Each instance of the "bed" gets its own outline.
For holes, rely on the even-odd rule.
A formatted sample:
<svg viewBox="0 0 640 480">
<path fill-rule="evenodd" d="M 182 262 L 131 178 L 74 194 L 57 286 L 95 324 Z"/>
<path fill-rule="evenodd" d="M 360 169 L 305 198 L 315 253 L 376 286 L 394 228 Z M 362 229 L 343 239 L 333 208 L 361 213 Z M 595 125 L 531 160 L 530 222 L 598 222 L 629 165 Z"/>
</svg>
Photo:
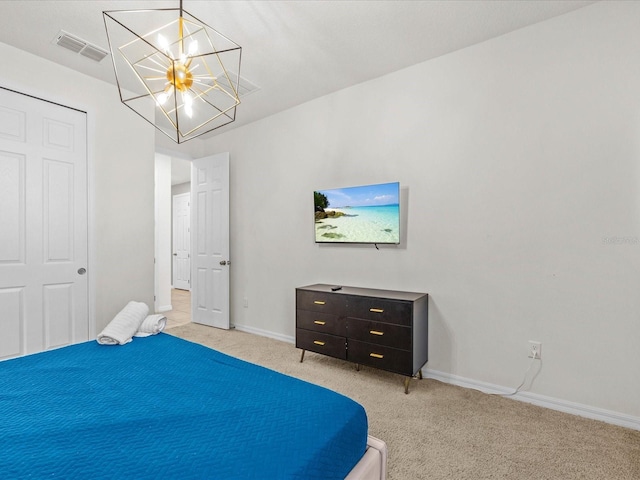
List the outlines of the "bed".
<svg viewBox="0 0 640 480">
<path fill-rule="evenodd" d="M 0 362 L 0 478 L 32 478 L 97 479 L 101 478 L 330 479 L 384 479 L 386 475 L 386 444 L 368 435 L 366 413 L 361 405 L 335 392 L 229 356 L 215 350 L 163 333 L 120 346 L 105 346 L 93 341 Z"/>
</svg>

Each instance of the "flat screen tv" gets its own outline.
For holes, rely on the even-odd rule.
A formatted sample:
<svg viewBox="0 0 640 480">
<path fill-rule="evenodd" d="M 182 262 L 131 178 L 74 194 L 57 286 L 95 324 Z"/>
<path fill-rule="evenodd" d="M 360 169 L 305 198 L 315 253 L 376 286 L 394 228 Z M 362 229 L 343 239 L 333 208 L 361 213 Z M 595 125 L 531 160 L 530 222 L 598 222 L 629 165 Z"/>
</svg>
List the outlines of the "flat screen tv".
<svg viewBox="0 0 640 480">
<path fill-rule="evenodd" d="M 314 191 L 314 205 L 315 239 L 316 243 L 347 243 L 370 244 L 400 244 L 399 182 L 381 184 L 369 185 Z"/>
</svg>

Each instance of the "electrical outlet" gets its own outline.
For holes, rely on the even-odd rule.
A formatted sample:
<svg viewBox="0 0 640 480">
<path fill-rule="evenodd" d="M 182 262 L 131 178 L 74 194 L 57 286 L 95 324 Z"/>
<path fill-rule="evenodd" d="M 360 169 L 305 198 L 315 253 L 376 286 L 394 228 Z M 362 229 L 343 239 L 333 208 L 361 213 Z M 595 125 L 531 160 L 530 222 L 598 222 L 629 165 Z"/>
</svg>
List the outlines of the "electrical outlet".
<svg viewBox="0 0 640 480">
<path fill-rule="evenodd" d="M 243 299 L 243 306 L 244 308 L 248 308 L 249 304 L 248 299 L 246 296 Z"/>
<path fill-rule="evenodd" d="M 542 345 L 541 342 L 535 341 L 529 341 L 529 355 L 528 353 L 529 358 L 532 358 L 541 359 L 541 349 Z"/>
</svg>

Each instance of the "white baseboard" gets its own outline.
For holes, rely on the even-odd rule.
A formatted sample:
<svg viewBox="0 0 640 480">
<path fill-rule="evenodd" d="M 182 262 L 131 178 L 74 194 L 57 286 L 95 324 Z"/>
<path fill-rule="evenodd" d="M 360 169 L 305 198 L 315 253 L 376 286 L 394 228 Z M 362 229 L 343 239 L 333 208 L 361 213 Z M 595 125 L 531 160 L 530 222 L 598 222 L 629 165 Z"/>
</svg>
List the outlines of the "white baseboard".
<svg viewBox="0 0 640 480">
<path fill-rule="evenodd" d="M 550 409 L 601 421 L 611 424 L 636 430 L 640 430 L 640 418 L 604 409 L 528 392 L 519 392 L 510 398 Z M 514 389 L 471 379 L 426 368 L 423 372 L 424 377 L 436 379 L 445 383 L 473 389 L 492 394 L 511 394 Z M 288 343 L 295 344 L 295 338 L 265 330 L 243 325 L 234 325 L 237 330 L 282 341 Z"/>
<path fill-rule="evenodd" d="M 640 430 L 640 418 L 604 409 L 528 392 L 519 392 L 510 398 L 543 407 L 604 422 L 615 425 L 633 429 Z M 429 369 L 423 369 L 423 375 L 428 378 L 432 378 L 450 384 L 473 389 L 492 394 L 509 394 L 514 390 L 508 388 L 446 373 Z"/>
<path fill-rule="evenodd" d="M 244 325 L 233 324 L 233 326 L 236 330 L 261 336 L 274 339 L 288 343 L 295 344 L 295 338 L 290 336 L 279 334 L 273 332 Z"/>
<path fill-rule="evenodd" d="M 159 306 L 157 309 L 157 313 L 162 313 L 173 310 L 172 305 L 166 305 L 164 306 Z"/>
</svg>

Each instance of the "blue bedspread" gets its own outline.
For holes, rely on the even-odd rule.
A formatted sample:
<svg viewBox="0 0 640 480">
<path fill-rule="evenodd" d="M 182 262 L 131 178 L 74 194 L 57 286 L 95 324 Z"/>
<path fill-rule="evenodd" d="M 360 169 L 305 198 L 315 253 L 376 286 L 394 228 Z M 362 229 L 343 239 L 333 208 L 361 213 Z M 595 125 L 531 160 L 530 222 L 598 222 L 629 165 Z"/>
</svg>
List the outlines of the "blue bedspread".
<svg viewBox="0 0 640 480">
<path fill-rule="evenodd" d="M 337 393 L 234 358 L 208 348 L 165 334 L 137 339 L 125 346 L 102 346 L 93 341 L 38 354 L 0 362 L 0 479 L 45 478 L 76 479 L 120 478 L 215 479 L 337 479 L 345 476 L 365 452 L 368 420 L 362 406 Z"/>
</svg>

